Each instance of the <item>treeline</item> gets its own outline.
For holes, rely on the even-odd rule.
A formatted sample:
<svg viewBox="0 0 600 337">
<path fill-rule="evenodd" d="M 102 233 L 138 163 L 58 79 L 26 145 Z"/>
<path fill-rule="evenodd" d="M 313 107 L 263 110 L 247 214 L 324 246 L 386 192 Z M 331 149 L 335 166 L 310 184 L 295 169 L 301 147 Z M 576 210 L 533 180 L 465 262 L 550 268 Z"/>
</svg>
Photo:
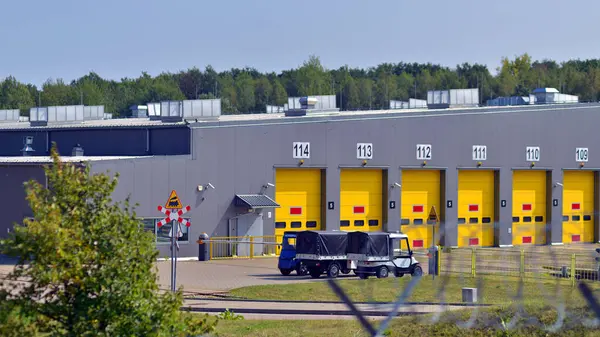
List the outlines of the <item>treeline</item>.
<svg viewBox="0 0 600 337">
<path fill-rule="evenodd" d="M 40 89 L 34 85 L 19 82 L 15 77 L 9 77 L 0 82 L 0 109 L 22 109 L 25 114 L 31 106 L 42 106 L 82 104 L 89 105 L 105 105 L 105 111 L 124 116 L 128 115 L 130 106 L 165 100 L 199 99 L 219 97 L 222 101 L 222 112 L 232 114 L 265 112 L 265 105 L 283 105 L 289 96 L 336 94 L 338 105 L 343 110 L 374 109 L 386 109 L 389 105 L 389 100 L 405 100 L 412 98 L 426 99 L 426 91 L 436 89 L 479 88 L 481 101 L 500 96 L 527 95 L 537 87 L 553 87 L 564 93 L 578 95 L 581 101 L 598 101 L 600 89 L 600 59 L 576 60 L 560 63 L 551 60 L 533 61 L 527 53 L 511 59 L 503 58 L 495 76 L 485 65 L 464 63 L 453 68 L 433 64 L 403 63 L 385 63 L 367 69 L 344 67 L 332 70 L 323 67 L 318 57 L 312 56 L 299 67 L 279 73 L 262 73 L 252 68 L 239 69 L 217 72 L 209 65 L 203 70 L 193 68 L 177 73 L 163 73 L 155 77 L 143 73 L 138 79 L 124 78 L 120 81 L 106 80 L 92 72 L 70 83 L 49 79 Z"/>
</svg>

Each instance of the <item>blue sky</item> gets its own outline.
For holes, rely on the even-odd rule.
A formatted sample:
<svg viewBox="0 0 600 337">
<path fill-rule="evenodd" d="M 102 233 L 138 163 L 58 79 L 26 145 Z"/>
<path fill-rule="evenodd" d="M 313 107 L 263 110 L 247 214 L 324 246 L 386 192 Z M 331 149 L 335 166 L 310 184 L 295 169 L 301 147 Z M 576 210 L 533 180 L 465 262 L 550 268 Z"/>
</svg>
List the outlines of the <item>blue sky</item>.
<svg viewBox="0 0 600 337">
<path fill-rule="evenodd" d="M 137 77 L 143 70 L 155 75 L 163 71 L 173 72 L 195 66 L 202 69 L 209 64 L 219 70 L 235 67 L 253 66 L 261 71 L 279 71 L 298 66 L 312 54 L 319 56 L 326 67 L 335 68 L 344 65 L 365 67 L 384 62 L 432 62 L 452 66 L 464 62 L 487 64 L 492 71 L 498 66 L 502 56 L 512 56 L 527 52 L 535 59 L 549 58 L 561 61 L 576 58 L 600 58 L 600 46 L 598 42 L 600 2 L 592 0 L 557 1 L 487 0 L 370 0 L 306 0 L 302 1 L 272 0 L 222 0 L 214 1 L 192 0 L 52 0 L 0 0 L 0 78 L 12 75 L 23 81 L 39 85 L 49 78 L 62 78 L 69 81 L 93 70 L 106 78 Z"/>
</svg>

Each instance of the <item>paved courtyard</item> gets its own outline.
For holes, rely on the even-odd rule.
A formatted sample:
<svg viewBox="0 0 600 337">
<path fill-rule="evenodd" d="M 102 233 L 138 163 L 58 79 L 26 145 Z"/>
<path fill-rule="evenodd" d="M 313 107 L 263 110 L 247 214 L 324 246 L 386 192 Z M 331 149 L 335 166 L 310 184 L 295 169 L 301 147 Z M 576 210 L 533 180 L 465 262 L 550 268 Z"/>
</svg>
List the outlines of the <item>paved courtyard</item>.
<svg viewBox="0 0 600 337">
<path fill-rule="evenodd" d="M 229 260 L 195 261 L 177 262 L 177 284 L 183 286 L 185 291 L 206 292 L 222 292 L 237 288 L 246 286 L 270 284 L 302 282 L 321 282 L 325 280 L 325 276 L 319 279 L 313 279 L 308 276 L 297 276 L 294 271 L 290 276 L 282 276 L 277 268 L 277 258 L 260 258 L 256 259 L 235 259 Z M 159 277 L 159 282 L 163 288 L 170 288 L 170 277 L 171 265 L 170 261 L 158 261 Z M 353 273 L 340 276 L 340 278 L 356 278 Z"/>
</svg>

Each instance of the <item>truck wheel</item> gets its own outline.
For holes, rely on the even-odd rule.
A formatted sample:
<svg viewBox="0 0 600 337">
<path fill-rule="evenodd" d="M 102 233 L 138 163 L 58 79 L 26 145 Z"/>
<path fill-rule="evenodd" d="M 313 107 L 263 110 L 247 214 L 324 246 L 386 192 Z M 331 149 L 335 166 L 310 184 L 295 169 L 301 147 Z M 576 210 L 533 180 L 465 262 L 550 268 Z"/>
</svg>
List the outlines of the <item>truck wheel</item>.
<svg viewBox="0 0 600 337">
<path fill-rule="evenodd" d="M 360 273 L 356 274 L 358 275 L 360 279 L 368 279 L 369 275 L 366 273 Z"/>
<path fill-rule="evenodd" d="M 422 268 L 418 265 L 416 266 L 415 266 L 411 274 L 413 276 L 422 276 L 423 274 Z"/>
<path fill-rule="evenodd" d="M 385 266 L 381 266 L 377 271 L 377 278 L 387 278 L 388 276 L 388 272 L 389 272 L 387 267 Z"/>
<path fill-rule="evenodd" d="M 286 276 L 290 275 L 290 274 L 292 270 L 293 269 L 280 268 L 280 271 L 282 275 Z"/>
<path fill-rule="evenodd" d="M 303 276 L 308 274 L 308 269 L 306 265 L 302 264 L 301 263 L 297 269 L 297 273 L 299 276 Z"/>
<path fill-rule="evenodd" d="M 318 268 L 312 268 L 308 270 L 308 271 L 311 277 L 317 279 L 315 278 L 319 278 L 321 274 L 321 270 Z"/>
<path fill-rule="evenodd" d="M 340 266 L 335 261 L 328 266 L 327 275 L 330 278 L 337 278 L 340 272 Z"/>
</svg>

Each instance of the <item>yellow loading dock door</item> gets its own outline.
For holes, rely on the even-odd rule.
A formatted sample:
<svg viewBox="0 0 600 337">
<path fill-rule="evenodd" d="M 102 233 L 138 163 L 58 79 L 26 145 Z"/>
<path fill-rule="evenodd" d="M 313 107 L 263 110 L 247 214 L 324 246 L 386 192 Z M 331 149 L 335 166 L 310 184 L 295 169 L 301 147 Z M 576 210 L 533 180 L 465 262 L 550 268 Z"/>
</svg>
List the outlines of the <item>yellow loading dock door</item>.
<svg viewBox="0 0 600 337">
<path fill-rule="evenodd" d="M 594 232 L 594 214 L 595 210 L 594 203 L 594 172 L 590 171 L 564 171 L 563 180 L 563 243 L 593 242 L 595 237 Z"/>
<path fill-rule="evenodd" d="M 458 247 L 478 246 L 487 247 L 494 246 L 495 197 L 495 172 L 492 170 L 461 170 L 458 173 Z"/>
<path fill-rule="evenodd" d="M 515 170 L 513 173 L 513 182 L 512 229 L 513 245 L 534 244 L 546 244 L 547 198 L 547 171 L 521 170 Z"/>
<path fill-rule="evenodd" d="M 322 187 L 322 174 L 320 169 L 276 169 L 275 186 L 275 200 L 281 206 L 275 210 L 275 234 L 277 238 L 277 243 L 281 241 L 282 236 L 285 231 L 319 230 L 323 227 L 321 222 L 322 214 L 322 199 L 321 195 Z M 281 251 L 279 246 L 277 252 Z"/>
<path fill-rule="evenodd" d="M 431 246 L 433 238 L 434 225 L 428 225 L 428 215 L 433 205 L 439 214 L 440 210 L 441 172 L 438 170 L 427 170 L 409 169 L 407 170 L 402 170 L 401 189 L 401 231 L 407 235 L 413 248 L 425 248 Z M 435 224 L 435 232 L 439 234 L 439 224 Z"/>
<path fill-rule="evenodd" d="M 383 194 L 382 192 L 383 184 L 383 170 L 379 169 L 341 169 L 340 178 L 340 230 L 349 231 L 382 231 Z"/>
</svg>

